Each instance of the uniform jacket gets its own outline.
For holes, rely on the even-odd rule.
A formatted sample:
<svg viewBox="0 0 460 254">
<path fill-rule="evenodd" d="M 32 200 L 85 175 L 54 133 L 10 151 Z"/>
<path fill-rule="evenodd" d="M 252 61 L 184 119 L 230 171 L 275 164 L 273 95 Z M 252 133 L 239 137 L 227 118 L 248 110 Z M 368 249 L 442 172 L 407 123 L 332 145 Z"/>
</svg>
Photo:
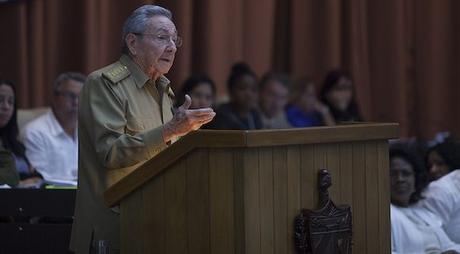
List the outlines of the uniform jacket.
<svg viewBox="0 0 460 254">
<path fill-rule="evenodd" d="M 169 81 L 162 75 L 156 82 L 151 80 L 127 55 L 122 55 L 118 61 L 89 75 L 80 95 L 78 125 L 79 153 L 78 189 L 77 191 L 74 222 L 72 230 L 71 249 L 78 253 L 88 253 L 91 245 L 95 246 L 99 240 L 105 240 L 109 247 L 115 252 L 120 249 L 119 242 L 119 216 L 117 209 L 106 207 L 103 198 L 103 193 L 108 187 L 167 147 L 163 139 L 163 124 L 172 118 L 173 93 L 169 86 Z"/>
</svg>

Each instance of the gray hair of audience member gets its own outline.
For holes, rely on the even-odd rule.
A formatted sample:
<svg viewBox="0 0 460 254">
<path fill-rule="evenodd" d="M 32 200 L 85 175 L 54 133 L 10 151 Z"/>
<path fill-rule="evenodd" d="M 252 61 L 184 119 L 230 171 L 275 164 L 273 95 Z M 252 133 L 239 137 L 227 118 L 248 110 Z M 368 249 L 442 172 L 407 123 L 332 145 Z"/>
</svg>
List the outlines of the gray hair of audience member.
<svg viewBox="0 0 460 254">
<path fill-rule="evenodd" d="M 289 76 L 285 74 L 276 72 L 269 72 L 262 76 L 262 77 L 259 83 L 259 91 L 262 91 L 268 83 L 268 82 L 273 81 L 279 82 L 281 84 L 289 90 L 291 85 L 291 82 Z"/>
<path fill-rule="evenodd" d="M 146 29 L 150 18 L 154 16 L 162 16 L 166 17 L 172 21 L 172 13 L 167 9 L 160 6 L 154 5 L 144 5 L 134 10 L 132 14 L 128 17 L 123 26 L 122 32 L 121 51 L 125 54 L 129 54 L 129 49 L 126 43 L 126 38 L 128 34 L 133 33 L 143 33 Z"/>
<path fill-rule="evenodd" d="M 63 72 L 65 73 L 61 73 L 55 80 L 53 86 L 53 91 L 56 93 L 60 91 L 60 86 L 65 82 L 69 80 L 77 81 L 78 82 L 85 83 L 86 77 L 84 74 L 77 72 Z"/>
</svg>

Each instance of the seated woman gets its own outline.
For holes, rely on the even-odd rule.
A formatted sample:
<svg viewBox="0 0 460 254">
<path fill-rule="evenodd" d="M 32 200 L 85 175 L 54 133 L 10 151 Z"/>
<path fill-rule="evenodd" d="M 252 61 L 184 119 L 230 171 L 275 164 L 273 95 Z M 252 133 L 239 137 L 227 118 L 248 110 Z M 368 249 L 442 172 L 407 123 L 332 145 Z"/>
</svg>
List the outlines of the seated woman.
<svg viewBox="0 0 460 254">
<path fill-rule="evenodd" d="M 17 110 L 17 106 L 15 88 L 11 81 L 0 80 L 0 133 L 1 137 L 0 142 L 0 149 L 10 152 L 14 158 L 16 170 L 19 174 L 21 181 L 18 187 L 38 186 L 41 181 L 40 175 L 32 168 L 25 155 L 25 147 L 18 139 Z"/>
<path fill-rule="evenodd" d="M 259 86 L 259 103 L 262 120 L 264 129 L 279 129 L 288 128 L 292 127 L 287 120 L 285 112 L 285 108 L 287 104 L 289 95 L 289 78 L 285 75 L 278 73 L 271 72 L 264 75 L 261 79 Z"/>
<path fill-rule="evenodd" d="M 335 122 L 328 107 L 322 103 L 317 99 L 314 85 L 309 79 L 305 78 L 295 83 L 295 84 L 291 91 L 291 101 L 286 108 L 286 113 L 289 123 L 294 127 L 309 127 L 326 125 L 327 126 L 334 126 Z"/>
<path fill-rule="evenodd" d="M 440 143 L 430 148 L 429 149 L 426 156 L 426 162 L 428 167 L 429 173 L 429 180 L 432 181 L 437 180 L 444 176 L 448 174 L 453 170 L 460 169 L 460 143 L 452 138 L 448 138 Z"/>
<path fill-rule="evenodd" d="M 419 254 L 426 253 L 458 253 L 460 250 L 460 245 L 454 243 L 447 235 L 442 227 L 442 222 L 439 217 L 417 204 L 421 198 L 421 193 L 426 185 L 424 170 L 420 159 L 413 153 L 408 150 L 401 147 L 393 147 L 390 151 L 390 175 L 391 197 L 391 227 L 392 253 L 415 253 Z"/>
<path fill-rule="evenodd" d="M 262 129 L 262 123 L 260 115 L 257 111 L 257 83 L 256 76 L 252 70 L 245 63 L 237 63 L 232 68 L 227 84 L 230 98 L 230 102 L 222 105 L 217 109 L 215 118 L 210 124 L 210 129 L 244 130 Z"/>
<path fill-rule="evenodd" d="M 357 121 L 363 121 L 355 98 L 355 93 L 353 83 L 351 77 L 347 73 L 343 71 L 336 70 L 328 73 L 325 79 L 322 87 L 320 93 L 320 99 L 324 104 L 328 106 L 336 123 L 344 122 Z"/>
<path fill-rule="evenodd" d="M 176 107 L 178 107 L 184 103 L 185 95 L 189 95 L 192 99 L 190 109 L 207 108 L 213 108 L 214 106 L 216 94 L 216 88 L 214 83 L 208 76 L 204 75 L 197 74 L 191 76 L 187 79 L 185 81 L 180 92 L 176 98 L 178 98 L 176 102 Z"/>
</svg>

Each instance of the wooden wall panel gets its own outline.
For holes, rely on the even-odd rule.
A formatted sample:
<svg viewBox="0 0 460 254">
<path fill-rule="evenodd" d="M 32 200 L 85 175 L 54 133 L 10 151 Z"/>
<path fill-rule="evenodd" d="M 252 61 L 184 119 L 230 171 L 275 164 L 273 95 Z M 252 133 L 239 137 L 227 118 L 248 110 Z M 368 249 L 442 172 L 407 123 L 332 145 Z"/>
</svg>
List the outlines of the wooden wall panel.
<svg viewBox="0 0 460 254">
<path fill-rule="evenodd" d="M 287 237 L 288 235 L 288 227 L 292 225 L 292 221 L 288 219 L 288 213 L 289 209 L 288 202 L 289 195 L 288 194 L 288 176 L 287 147 L 278 147 L 273 149 L 273 185 L 274 191 L 273 195 L 274 223 L 274 253 L 288 253 L 288 250 L 292 243 L 292 238 Z"/>
<path fill-rule="evenodd" d="M 165 232 L 165 253 L 177 254 L 182 253 L 187 253 L 188 243 L 188 236 L 187 232 L 188 228 L 186 211 L 187 207 L 186 180 L 186 164 L 184 159 L 182 159 L 169 170 L 165 172 L 164 186 L 165 200 L 165 219 L 166 223 Z"/>
<path fill-rule="evenodd" d="M 210 252 L 215 253 L 229 254 L 235 252 L 234 237 L 235 233 L 234 228 L 234 194 L 233 189 L 234 185 L 233 180 L 233 154 L 231 149 L 211 149 L 209 155 L 209 182 L 210 204 L 210 237 L 211 241 Z"/>
<path fill-rule="evenodd" d="M 301 153 L 302 155 L 300 146 L 291 146 L 287 148 L 287 210 L 288 221 L 286 226 L 288 234 L 287 235 L 288 251 L 287 253 L 291 254 L 295 254 L 295 249 L 292 243 L 294 238 L 294 230 L 293 219 L 298 215 L 302 208 L 301 202 L 301 190 L 302 192 L 301 183 Z"/>
<path fill-rule="evenodd" d="M 244 149 L 235 149 L 233 150 L 234 182 L 234 216 L 235 238 L 235 253 L 245 253 L 246 244 L 245 223 L 245 184 L 244 186 L 245 181 L 244 176 L 245 172 L 244 161 Z"/>
<path fill-rule="evenodd" d="M 366 195 L 366 228 L 366 245 L 367 253 L 379 253 L 379 241 L 378 237 L 379 219 L 379 197 L 378 188 L 379 190 L 378 174 L 377 169 L 378 171 L 377 149 L 376 142 L 366 142 L 365 145 L 365 189 L 364 191 Z"/>
<path fill-rule="evenodd" d="M 319 158 L 320 162 L 315 157 L 316 154 L 315 147 L 311 145 L 307 146 L 301 146 L 300 161 L 301 162 L 300 169 L 300 185 L 301 191 L 300 195 L 301 199 L 301 209 L 316 209 L 317 199 L 316 191 L 317 183 L 317 175 L 314 169 L 319 165 L 322 165 L 322 158 Z M 297 215 L 298 213 L 301 211 L 297 211 Z"/>
<path fill-rule="evenodd" d="M 186 178 L 187 212 L 188 234 L 188 249 L 189 253 L 197 253 L 206 254 L 210 253 L 210 247 L 209 243 L 210 239 L 210 204 L 209 181 L 210 177 L 209 172 L 209 162 L 208 158 L 209 154 L 207 149 L 198 149 L 186 157 Z"/>
<path fill-rule="evenodd" d="M 258 150 L 254 148 L 246 149 L 243 157 L 244 163 L 244 183 L 245 197 L 244 201 L 245 211 L 245 227 L 246 231 L 245 238 L 246 246 L 245 253 L 250 254 L 257 254 L 261 253 L 261 223 L 259 213 L 260 215 L 260 206 L 259 167 Z"/>
<path fill-rule="evenodd" d="M 143 235 L 144 233 L 143 242 L 145 253 L 165 253 L 165 226 L 166 220 L 165 207 L 166 207 L 164 191 L 164 175 L 162 174 L 143 187 L 142 191 L 145 198 L 142 199 L 144 208 L 143 219 Z M 135 210 L 141 210 L 143 209 L 137 208 Z"/>
<path fill-rule="evenodd" d="M 378 231 L 380 237 L 379 242 L 379 249 L 381 254 L 391 253 L 391 241 L 390 206 L 389 208 L 390 200 L 390 189 L 389 168 L 388 141 L 379 141 L 377 149 L 378 155 L 378 168 L 379 190 L 379 233 Z"/>
<path fill-rule="evenodd" d="M 366 195 L 365 191 L 362 187 L 366 185 L 365 170 L 365 146 L 361 143 L 353 143 L 353 173 L 352 171 L 353 183 L 352 187 L 353 197 L 352 209 L 353 215 L 353 253 L 363 254 L 367 253 L 366 248 Z"/>
<path fill-rule="evenodd" d="M 121 246 L 122 253 L 131 253 L 135 254 L 139 253 L 143 253 L 143 246 L 142 242 L 143 238 L 142 220 L 143 214 L 142 209 L 138 209 L 142 206 L 142 190 L 137 190 L 125 199 L 121 208 L 121 218 L 120 218 L 122 222 L 120 226 L 121 233 L 122 231 L 121 237 L 125 240 Z"/>
<path fill-rule="evenodd" d="M 338 205 L 342 203 L 340 189 L 341 183 L 344 180 L 340 178 L 341 174 L 340 162 L 339 145 L 337 144 L 328 144 L 326 145 L 322 145 L 326 151 L 325 150 L 326 156 L 326 164 L 325 168 L 329 170 L 332 178 L 332 185 L 329 189 L 330 195 L 333 200 Z"/>
<path fill-rule="evenodd" d="M 266 254 L 273 254 L 274 252 L 274 205 L 274 191 L 273 160 L 273 155 L 272 148 L 259 148 L 259 187 L 260 189 L 259 194 L 260 206 L 259 213 L 261 225 L 261 233 L 260 252 Z"/>
<path fill-rule="evenodd" d="M 353 178 L 353 148 L 352 144 L 348 143 L 340 143 L 339 146 L 339 152 L 340 158 L 339 162 L 340 172 L 338 176 L 340 180 L 339 185 L 340 190 L 340 194 L 338 197 L 342 204 L 346 204 L 351 205 L 353 204 L 353 190 L 352 186 L 354 185 Z"/>
</svg>

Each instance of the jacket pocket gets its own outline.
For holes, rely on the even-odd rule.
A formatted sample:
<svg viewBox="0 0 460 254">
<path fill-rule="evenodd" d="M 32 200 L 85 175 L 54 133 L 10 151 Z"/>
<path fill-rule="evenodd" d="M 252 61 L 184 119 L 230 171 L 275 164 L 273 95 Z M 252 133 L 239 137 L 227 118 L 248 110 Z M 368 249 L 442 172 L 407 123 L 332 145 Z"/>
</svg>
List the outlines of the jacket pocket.
<svg viewBox="0 0 460 254">
<path fill-rule="evenodd" d="M 125 128 L 125 133 L 129 134 L 130 135 L 134 135 L 139 133 L 145 130 L 145 127 L 143 123 L 142 119 L 136 118 L 128 118 L 127 120 L 127 124 Z"/>
</svg>

